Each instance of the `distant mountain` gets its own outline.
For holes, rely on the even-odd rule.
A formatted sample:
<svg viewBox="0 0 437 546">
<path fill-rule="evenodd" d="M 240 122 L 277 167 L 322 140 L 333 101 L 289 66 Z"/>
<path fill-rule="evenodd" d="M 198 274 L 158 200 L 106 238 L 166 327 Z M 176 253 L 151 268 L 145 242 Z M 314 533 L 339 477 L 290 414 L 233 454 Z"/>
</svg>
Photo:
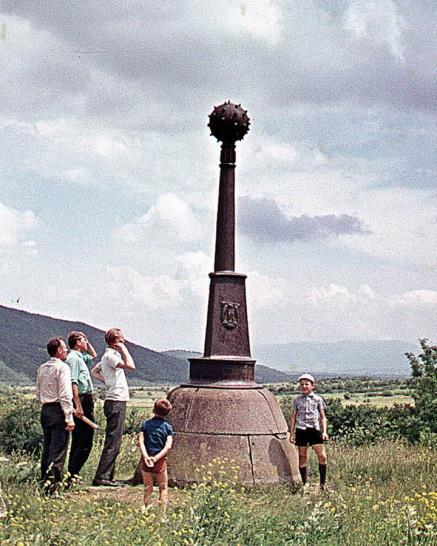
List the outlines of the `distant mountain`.
<svg viewBox="0 0 437 546">
<path fill-rule="evenodd" d="M 49 338 L 58 335 L 65 339 L 70 331 L 75 330 L 83 331 L 89 338 L 98 353 L 98 359 L 104 353 L 104 331 L 81 322 L 67 321 L 46 316 L 0 306 L 0 381 L 13 384 L 33 383 L 39 366 L 48 359 L 46 344 Z M 160 383 L 172 383 L 176 384 L 188 379 L 188 363 L 178 358 L 156 352 L 133 343 L 128 342 L 127 346 L 135 361 L 137 370 L 129 375 L 132 383 L 136 380 Z"/>
<path fill-rule="evenodd" d="M 256 361 L 256 379 L 259 383 L 286 382 L 295 379 L 297 373 L 307 371 L 324 376 L 347 375 L 409 376 L 410 372 L 409 365 L 403 353 L 410 352 L 417 353 L 420 346 L 400 341 L 344 341 L 329 343 L 317 343 L 311 342 L 259 345 L 251 352 Z M 84 331 L 95 347 L 99 358 L 104 352 L 104 332 L 85 323 L 63 320 L 10 308 L 0 305 L 0 382 L 14 384 L 27 384 L 35 382 L 37 368 L 48 358 L 45 347 L 48 339 L 56 334 L 65 338 L 70 330 Z M 188 380 L 189 366 L 187 358 L 200 356 L 200 353 L 185 351 L 168 351 L 160 353 L 129 342 L 127 345 L 137 365 L 137 370 L 129 375 L 132 383 L 148 381 L 148 382 L 177 384 Z"/>
<path fill-rule="evenodd" d="M 261 365 L 257 363 L 255 369 L 255 379 L 257 382 L 262 384 L 267 383 L 271 383 L 288 382 L 292 380 L 292 376 L 289 374 L 282 371 Z M 194 358 L 202 356 L 202 353 L 183 350 L 169 350 L 162 353 L 173 357 L 179 358 L 186 361 L 190 358 Z"/>
<path fill-rule="evenodd" d="M 382 341 L 378 340 L 366 341 L 358 341 L 349 340 L 328 343 L 306 342 L 295 343 L 258 345 L 252 353 L 259 363 L 286 372 L 294 374 L 298 372 L 307 371 L 314 374 L 331 375 L 347 375 L 398 376 L 410 376 L 410 369 L 409 364 L 405 356 L 405 352 L 417 353 L 420 346 L 402 341 Z"/>
</svg>

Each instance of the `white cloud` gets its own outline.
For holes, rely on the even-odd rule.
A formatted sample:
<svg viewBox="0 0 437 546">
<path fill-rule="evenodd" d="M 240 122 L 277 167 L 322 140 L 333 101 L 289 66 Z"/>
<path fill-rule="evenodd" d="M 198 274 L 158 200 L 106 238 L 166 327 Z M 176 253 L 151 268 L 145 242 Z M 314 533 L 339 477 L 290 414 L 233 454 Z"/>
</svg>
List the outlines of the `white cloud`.
<svg viewBox="0 0 437 546">
<path fill-rule="evenodd" d="M 45 178 L 72 183 L 90 184 L 104 177 L 107 184 L 114 180 L 126 184 L 130 183 L 128 173 L 136 168 L 141 162 L 141 146 L 139 138 L 130 136 L 117 129 L 98 127 L 72 118 L 41 121 L 36 122 L 33 126 L 35 130 L 26 150 L 27 157 L 26 164 L 29 170 Z"/>
<path fill-rule="evenodd" d="M 247 296 L 250 309 L 258 310 L 260 309 L 273 307 L 277 309 L 287 305 L 286 299 L 286 293 L 287 293 L 285 280 L 281 278 L 274 278 L 256 271 L 250 271 L 246 282 L 247 286 Z"/>
<path fill-rule="evenodd" d="M 404 61 L 404 45 L 402 41 L 402 34 L 405 27 L 405 23 L 403 18 L 400 14 L 396 4 L 393 0 L 350 0 L 350 3 L 344 14 L 344 28 L 352 32 L 357 40 L 366 40 L 372 45 L 377 46 L 384 45 L 388 46 L 392 55 L 400 61 Z"/>
<path fill-rule="evenodd" d="M 278 42 L 281 36 L 282 24 L 282 14 L 279 4 L 274 0 L 243 0 L 234 2 L 224 11 L 220 10 L 222 15 L 226 16 L 228 25 L 227 26 L 236 30 L 245 30 L 255 37 L 263 40 L 268 43 L 275 44 Z"/>
<path fill-rule="evenodd" d="M 186 253 L 175 258 L 172 265 L 175 278 L 184 283 L 192 294 L 206 298 L 208 293 L 209 280 L 208 275 L 211 269 L 212 263 L 211 257 L 201 251 Z"/>
<path fill-rule="evenodd" d="M 400 262 L 419 265 L 436 266 L 435 243 L 437 239 L 437 221 L 435 212 L 437 204 L 437 196 L 431 191 L 420 190 L 405 188 L 397 188 L 379 189 L 370 187 L 366 190 L 362 191 L 354 206 L 359 217 L 364 219 L 370 230 L 371 235 L 365 238 L 353 238 L 347 235 L 343 239 L 344 244 L 356 250 L 362 251 L 370 255 L 383 257 Z"/>
<path fill-rule="evenodd" d="M 161 275 L 153 277 L 147 275 L 143 275 L 131 266 L 107 267 L 107 276 L 103 283 L 105 293 L 117 304 L 121 304 L 124 307 L 137 304 L 153 309 L 170 307 L 178 304 L 182 302 L 181 289 L 181 282 L 166 275 Z"/>
<path fill-rule="evenodd" d="M 163 234 L 177 238 L 183 241 L 195 241 L 202 238 L 202 227 L 190 205 L 176 195 L 171 193 L 167 193 L 159 196 L 155 204 L 142 216 L 133 222 L 128 223 L 116 229 L 114 234 L 126 242 L 137 242 L 151 236 L 159 238 Z"/>
<path fill-rule="evenodd" d="M 316 146 L 301 142 L 296 141 L 290 142 L 276 135 L 262 134 L 262 133 L 257 136 L 256 140 L 248 139 L 248 142 L 244 144 L 243 164 L 249 166 L 251 170 L 264 171 L 277 171 L 285 169 L 293 170 L 323 165 L 327 162 L 328 159 L 325 153 Z"/>
<path fill-rule="evenodd" d="M 385 293 L 378 291 L 367 285 L 361 285 L 356 288 L 332 284 L 327 286 L 313 287 L 307 294 L 307 300 L 310 305 L 309 311 L 304 309 L 302 315 L 302 322 L 308 323 L 312 315 L 314 319 L 316 339 L 346 339 L 350 338 L 371 339 L 408 339 L 413 340 L 420 336 L 432 337 L 437 306 L 437 292 L 429 289 L 415 290 L 402 293 Z"/>
<path fill-rule="evenodd" d="M 437 291 L 429 290 L 415 290 L 398 295 L 394 301 L 400 305 L 413 306 L 437 306 Z"/>
<path fill-rule="evenodd" d="M 14 247 L 28 235 L 34 231 L 38 226 L 39 222 L 35 214 L 29 210 L 23 212 L 7 206 L 0 202 L 0 248 L 7 248 Z"/>
</svg>

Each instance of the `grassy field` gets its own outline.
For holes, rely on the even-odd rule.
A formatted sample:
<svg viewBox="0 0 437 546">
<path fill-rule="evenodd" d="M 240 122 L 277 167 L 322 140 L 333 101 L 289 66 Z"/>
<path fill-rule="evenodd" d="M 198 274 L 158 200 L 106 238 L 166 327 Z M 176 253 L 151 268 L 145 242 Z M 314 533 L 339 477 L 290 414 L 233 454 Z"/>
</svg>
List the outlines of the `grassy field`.
<svg viewBox="0 0 437 546">
<path fill-rule="evenodd" d="M 323 394 L 323 398 L 327 400 L 334 398 L 340 399 L 343 406 L 354 405 L 359 405 L 363 404 L 376 407 L 391 407 L 397 404 L 413 404 L 414 402 L 412 397 L 404 394 L 391 393 L 391 396 L 375 395 L 369 397 L 367 393 L 360 393 L 348 394 L 349 398 L 345 398 L 345 393 L 339 392 L 341 393 L 329 393 Z"/>
<path fill-rule="evenodd" d="M 325 545 L 333 546 L 433 545 L 437 544 L 437 471 L 435 446 L 413 445 L 399 441 L 384 441 L 372 446 L 351 447 L 343 440 L 328 442 L 328 491 L 321 493 L 318 488 L 317 463 L 312 453 L 310 459 L 308 488 L 297 490 L 285 485 L 273 487 L 241 488 L 235 482 L 236 469 L 227 461 L 218 461 L 210 467 L 198 469 L 199 483 L 196 487 L 170 490 L 170 508 L 164 516 L 156 505 L 147 514 L 142 514 L 142 487 L 125 487 L 114 490 L 89 487 L 100 456 L 104 437 L 102 404 L 98 403 L 95 418 L 103 426 L 96 435 L 93 451 L 83 470 L 82 483 L 54 498 L 44 497 L 38 483 L 39 463 L 29 456 L 17 455 L 0 456 L 0 480 L 8 510 L 8 517 L 0 522 L 0 544 L 20 546 L 41 545 L 57 546 L 70 545 L 212 545 Z M 162 386 L 133 390 L 126 424 L 127 430 L 136 431 L 140 421 L 150 415 L 154 400 L 165 396 L 168 390 Z M 393 389 L 392 393 L 347 393 L 347 399 L 339 392 L 323 394 L 327 398 L 341 398 L 342 404 L 385 405 L 401 402 L 407 393 Z M 124 436 L 116 474 L 116 479 L 128 479 L 133 475 L 139 456 L 135 433 L 129 433 Z M 34 398 L 33 388 L 13 392 L 9 402 L 7 390 L 2 397 L 6 407 L 20 403 L 21 398 Z"/>
<path fill-rule="evenodd" d="M 203 480 L 196 488 L 170 490 L 170 507 L 165 517 L 156 506 L 144 516 L 141 512 L 142 487 L 125 487 L 115 490 L 102 490 L 81 486 L 56 498 L 47 498 L 42 495 L 35 480 L 37 463 L 21 457 L 1 461 L 0 474 L 9 515 L 7 519 L 0 522 L 0 543 L 18 545 L 168 545 L 190 544 L 207 545 L 279 545 L 283 544 L 328 545 L 363 545 L 436 544 L 437 505 L 435 452 L 423 447 L 394 443 L 385 443 L 372 447 L 351 448 L 340 444 L 329 444 L 329 492 L 318 492 L 316 461 L 311 457 L 309 488 L 299 492 L 287 486 L 245 489 L 236 486 L 232 469 L 223 461 L 198 471 Z M 125 436 L 121 453 L 118 478 L 130 478 L 138 458 L 138 450 L 133 436 Z M 84 473 L 84 484 L 90 483 L 100 453 L 101 441 L 99 436 Z"/>
</svg>

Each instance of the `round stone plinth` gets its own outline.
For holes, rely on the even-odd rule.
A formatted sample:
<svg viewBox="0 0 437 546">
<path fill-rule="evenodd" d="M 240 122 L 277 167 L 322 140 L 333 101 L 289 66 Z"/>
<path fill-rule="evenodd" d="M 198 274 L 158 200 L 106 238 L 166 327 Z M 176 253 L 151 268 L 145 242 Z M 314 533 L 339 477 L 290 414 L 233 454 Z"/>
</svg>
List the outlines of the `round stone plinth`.
<svg viewBox="0 0 437 546">
<path fill-rule="evenodd" d="M 180 386 L 171 391 L 168 396 L 173 408 L 168 417 L 175 430 L 174 444 L 169 456 L 169 483 L 176 485 L 194 483 L 201 480 L 196 469 L 217 459 L 228 458 L 239 468 L 238 482 L 247 485 L 285 483 L 300 485 L 301 480 L 298 468 L 298 457 L 296 447 L 288 441 L 286 422 L 275 398 L 268 390 L 260 388 L 245 389 L 232 387 L 226 388 Z"/>
</svg>

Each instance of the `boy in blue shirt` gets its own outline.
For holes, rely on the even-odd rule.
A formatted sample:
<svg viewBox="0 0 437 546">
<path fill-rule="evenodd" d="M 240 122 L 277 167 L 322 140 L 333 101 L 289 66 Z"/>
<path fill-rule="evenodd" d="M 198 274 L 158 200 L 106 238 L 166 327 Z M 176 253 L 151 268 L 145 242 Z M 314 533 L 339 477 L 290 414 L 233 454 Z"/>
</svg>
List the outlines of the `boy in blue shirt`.
<svg viewBox="0 0 437 546">
<path fill-rule="evenodd" d="M 141 470 L 145 487 L 144 498 L 144 503 L 145 507 L 150 506 L 153 487 L 154 475 L 159 489 L 159 502 L 165 511 L 168 501 L 168 481 L 166 457 L 172 446 L 173 440 L 173 427 L 164 419 L 172 408 L 171 403 L 166 399 L 155 400 L 153 411 L 154 415 L 152 419 L 147 420 L 142 423 L 139 436 L 139 445 L 141 453 Z"/>
</svg>

